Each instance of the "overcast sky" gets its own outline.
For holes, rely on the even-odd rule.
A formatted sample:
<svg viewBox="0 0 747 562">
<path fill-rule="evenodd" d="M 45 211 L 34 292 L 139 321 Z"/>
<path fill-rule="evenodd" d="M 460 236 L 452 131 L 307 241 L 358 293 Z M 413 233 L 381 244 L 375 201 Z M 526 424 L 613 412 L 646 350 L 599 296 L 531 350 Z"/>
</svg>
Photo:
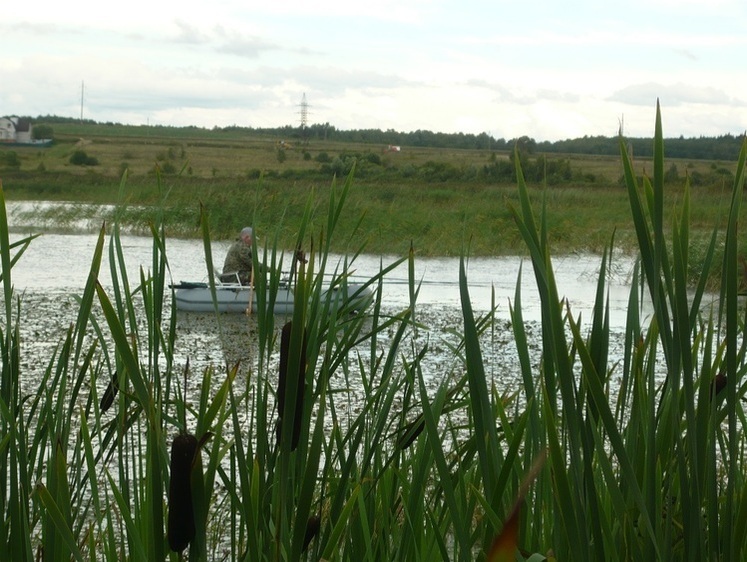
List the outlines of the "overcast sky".
<svg viewBox="0 0 747 562">
<path fill-rule="evenodd" d="M 328 123 L 339 129 L 363 128 L 475 133 L 511 139 L 525 134 L 539 140 L 556 140 L 588 135 L 616 135 L 621 120 L 627 137 L 652 136 L 657 98 L 661 101 L 665 137 L 742 134 L 747 128 L 747 0 L 628 0 L 622 3 L 599 0 L 369 0 L 365 1 L 233 0 L 130 1 L 110 4 L 89 1 L 3 0 L 0 12 L 0 115 L 62 115 L 83 118 L 132 124 L 269 127 L 300 124 L 302 95 L 308 102 L 308 123 Z"/>
</svg>

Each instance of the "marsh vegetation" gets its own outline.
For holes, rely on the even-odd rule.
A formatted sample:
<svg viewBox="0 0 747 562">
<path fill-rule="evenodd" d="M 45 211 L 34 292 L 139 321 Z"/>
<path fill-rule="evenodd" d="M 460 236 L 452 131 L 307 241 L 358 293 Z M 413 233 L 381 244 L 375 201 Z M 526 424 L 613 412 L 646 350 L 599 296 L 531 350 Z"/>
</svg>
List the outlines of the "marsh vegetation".
<svg viewBox="0 0 747 562">
<path fill-rule="evenodd" d="M 24 148 L 0 149 L 0 168 L 8 200 L 42 200 L 117 205 L 123 223 L 147 233 L 157 214 L 170 236 L 199 237 L 200 204 L 210 216 L 213 239 L 230 239 L 253 217 L 260 232 L 272 231 L 286 247 L 294 243 L 309 196 L 316 208 L 325 208 L 333 177 L 345 178 L 355 165 L 356 189 L 350 193 L 346 210 L 361 221 L 343 221 L 332 249 L 342 253 L 365 242 L 369 252 L 407 252 L 412 241 L 417 256 L 459 256 L 468 246 L 470 255 L 488 256 L 525 254 L 525 247 L 516 230 L 508 206 L 517 202 L 514 154 L 508 144 L 476 143 L 477 148 L 444 148 L 426 138 L 411 142 L 431 142 L 430 146 L 405 145 L 400 152 L 387 151 L 387 145 L 366 141 L 366 134 L 348 140 L 300 139 L 280 145 L 282 130 L 273 135 L 250 134 L 242 130 L 210 131 L 192 128 L 125 127 L 114 124 L 55 124 L 55 145 L 49 149 Z M 636 247 L 620 155 L 542 152 L 542 145 L 517 142 L 518 157 L 533 205 L 543 206 L 548 226 L 548 236 L 556 252 L 602 252 L 614 228 L 618 247 L 633 251 Z M 666 186 L 663 221 L 671 229 L 674 208 L 683 200 L 686 178 L 691 187 L 691 237 L 706 244 L 711 227 L 724 218 L 736 172 L 736 161 L 690 158 L 668 159 L 662 175 Z M 647 156 L 637 147 L 634 170 L 639 182 L 654 173 L 649 141 Z M 740 255 L 747 255 L 747 241 L 740 246 Z M 77 165 L 70 160 L 77 162 L 95 161 L 97 165 Z M 126 190 L 121 189 L 122 177 L 126 172 Z"/>
<path fill-rule="evenodd" d="M 101 231 L 74 324 L 48 358 L 38 392 L 23 393 L 24 366 L 19 360 L 19 327 L 24 321 L 23 299 L 13 291 L 12 270 L 32 237 L 10 244 L 4 202 L 0 206 L 0 254 L 3 288 L 0 475 L 8 484 L 0 492 L 3 521 L 0 558 L 16 560 L 122 559 L 177 560 L 188 552 L 189 560 L 664 560 L 739 560 L 747 550 L 747 504 L 744 450 L 745 309 L 739 295 L 738 234 L 747 145 L 742 148 L 722 216 L 713 222 L 697 259 L 703 265 L 691 282 L 693 193 L 686 184 L 673 208 L 665 195 L 662 126 L 658 115 L 651 176 L 640 179 L 621 142 L 621 156 L 630 227 L 638 262 L 631 287 L 621 357 L 611 356 L 607 278 L 618 239 L 610 223 L 602 253 L 592 316 L 582 319 L 560 298 L 554 274 L 549 193 L 540 205 L 518 169 L 507 212 L 533 272 L 541 303 L 540 350 L 530 346 L 519 283 L 512 302 L 510 326 L 517 360 L 518 391 L 507 395 L 491 383 L 480 337 L 494 327 L 494 315 L 473 310 L 464 259 L 460 266 L 461 317 L 455 322 L 451 369 L 436 380 L 428 372 L 429 340 L 407 338 L 421 328 L 416 275 L 409 274 L 410 303 L 396 314 L 382 314 L 381 272 L 370 279 L 378 297 L 366 314 L 332 316 L 321 294 L 334 244 L 352 248 L 347 269 L 333 274 L 342 283 L 362 247 L 344 222 L 358 223 L 353 177 L 327 188 L 324 207 L 308 195 L 292 246 L 314 247 L 294 282 L 299 298 L 283 337 L 267 303 L 259 303 L 250 377 L 239 378 L 233 365 L 194 371 L 174 358 L 173 347 L 179 334 L 168 306 L 166 212 L 152 220 L 152 266 L 133 275 L 123 266 L 118 224 Z M 717 265 L 722 273 L 715 305 L 703 307 L 709 271 Z M 213 214 L 204 210 L 197 218 L 209 265 Z M 287 227 L 281 219 L 269 229 L 268 259 L 281 260 L 276 242 Z M 333 379 L 359 391 L 362 406 L 351 412 Z M 642 316 L 640 304 L 648 297 L 654 313 Z M 403 259 L 414 272 L 415 252 L 403 252 Z M 102 253 L 109 252 L 110 271 L 101 271 Z"/>
</svg>

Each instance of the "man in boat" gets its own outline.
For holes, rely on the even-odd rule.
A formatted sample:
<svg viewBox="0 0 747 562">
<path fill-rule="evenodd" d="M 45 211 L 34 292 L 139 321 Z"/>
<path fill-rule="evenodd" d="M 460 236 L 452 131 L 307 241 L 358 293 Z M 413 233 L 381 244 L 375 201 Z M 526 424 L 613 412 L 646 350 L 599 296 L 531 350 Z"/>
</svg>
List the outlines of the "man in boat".
<svg viewBox="0 0 747 562">
<path fill-rule="evenodd" d="M 230 246 L 225 258 L 223 269 L 220 278 L 221 282 L 226 283 L 234 283 L 239 282 L 243 285 L 249 285 L 252 281 L 252 273 L 253 263 L 252 259 L 253 241 L 253 231 L 251 227 L 244 227 L 235 242 Z M 308 263 L 303 250 L 299 248 L 294 255 L 294 259 L 299 262 Z M 261 263 L 259 265 L 261 273 L 272 272 L 272 268 L 266 266 Z M 295 264 L 292 273 L 295 269 Z"/>
<path fill-rule="evenodd" d="M 225 259 L 223 269 L 220 278 L 222 282 L 236 282 L 237 280 L 242 284 L 249 284 L 251 281 L 252 265 L 253 231 L 251 227 L 244 227 L 240 232 L 239 236 L 234 243 L 230 246 Z"/>
</svg>

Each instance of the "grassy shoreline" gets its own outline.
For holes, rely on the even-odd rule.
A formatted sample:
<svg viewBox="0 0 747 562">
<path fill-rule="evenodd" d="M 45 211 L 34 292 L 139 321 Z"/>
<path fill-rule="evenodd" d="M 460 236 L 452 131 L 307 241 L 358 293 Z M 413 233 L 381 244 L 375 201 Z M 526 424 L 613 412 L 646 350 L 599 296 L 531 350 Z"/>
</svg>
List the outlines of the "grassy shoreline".
<svg viewBox="0 0 747 562">
<path fill-rule="evenodd" d="M 160 189 L 154 177 L 129 177 L 125 183 L 96 176 L 75 177 L 5 175 L 4 186 L 7 200 L 68 201 L 101 205 L 126 205 L 120 216 L 122 223 L 145 233 L 159 213 L 169 234 L 178 237 L 199 237 L 199 218 L 201 206 L 210 216 L 213 239 L 229 239 L 255 217 L 257 231 L 276 236 L 281 244 L 294 243 L 307 200 L 313 193 L 312 231 L 322 223 L 323 214 L 317 213 L 330 193 L 330 182 L 290 182 L 278 179 L 221 179 L 207 180 L 183 177 L 162 177 Z M 334 243 L 333 251 L 340 252 L 366 241 L 368 251 L 374 253 L 407 252 L 411 242 L 419 256 L 458 256 L 466 249 L 474 256 L 516 255 L 525 251 L 513 224 L 509 207 L 517 202 L 515 188 L 509 186 L 371 182 L 365 179 L 355 179 L 356 188 L 349 196 L 348 207 L 361 221 L 341 223 L 342 234 Z M 588 252 L 601 253 L 614 230 L 620 248 L 631 252 L 636 248 L 626 191 L 619 187 L 556 187 L 528 186 L 528 194 L 538 209 L 544 205 L 550 240 L 558 253 Z M 711 188 L 691 191 L 692 237 L 697 240 L 707 240 L 727 204 L 728 189 Z M 684 185 L 678 187 L 668 186 L 664 204 L 667 229 L 671 228 L 672 210 L 683 197 Z M 740 245 L 740 255 L 747 254 L 746 241 Z"/>
<path fill-rule="evenodd" d="M 372 144 L 317 141 L 280 149 L 276 138 L 194 130 L 151 131 L 144 129 L 71 124 L 56 126 L 56 142 L 50 149 L 17 148 L 17 167 L 0 167 L 6 200 L 61 201 L 117 206 L 121 223 L 136 232 L 149 233 L 151 224 L 162 220 L 169 237 L 200 238 L 200 212 L 209 215 L 212 239 L 232 239 L 244 225 L 252 223 L 265 239 L 276 240 L 281 246 L 293 247 L 304 219 L 317 236 L 325 222 L 324 211 L 335 175 L 342 179 L 355 166 L 354 187 L 346 203 L 354 222 L 342 217 L 331 250 L 340 254 L 364 244 L 369 253 L 404 255 L 412 245 L 417 256 L 458 256 L 466 252 L 474 256 L 526 255 L 525 246 L 516 230 L 510 208 L 517 204 L 516 179 L 494 175 L 512 168 L 511 155 L 501 151 L 404 147 L 401 153 L 389 153 Z M 544 211 L 549 239 L 557 253 L 602 253 L 614 231 L 617 248 L 631 254 L 637 247 L 620 157 L 530 154 L 520 158 L 525 172 L 534 165 L 533 178 L 526 176 L 527 193 L 536 209 Z M 683 200 L 686 182 L 691 182 L 691 236 L 695 247 L 706 247 L 714 227 L 722 228 L 736 162 L 672 160 L 664 171 L 663 224 L 667 232 L 672 228 L 675 208 Z M 654 173 L 652 159 L 637 159 L 631 164 L 640 180 Z M 79 150 L 99 163 L 91 166 L 74 166 L 69 160 Z M 747 238 L 739 241 L 738 256 L 747 258 Z M 559 166 L 567 173 L 561 181 L 551 171 Z M 310 196 L 311 210 L 308 219 L 303 216 Z M 747 211 L 741 210 L 740 220 L 747 220 Z M 309 236 L 302 243 L 311 246 Z"/>
</svg>

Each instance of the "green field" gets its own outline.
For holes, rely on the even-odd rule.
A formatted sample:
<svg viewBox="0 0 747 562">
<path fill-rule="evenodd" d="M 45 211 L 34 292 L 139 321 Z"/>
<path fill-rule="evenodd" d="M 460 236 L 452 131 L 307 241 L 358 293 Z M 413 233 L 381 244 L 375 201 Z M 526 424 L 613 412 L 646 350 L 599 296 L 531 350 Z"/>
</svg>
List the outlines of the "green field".
<svg viewBox="0 0 747 562">
<path fill-rule="evenodd" d="M 510 208 L 516 202 L 515 180 L 508 152 L 402 146 L 401 152 L 387 152 L 385 145 L 315 141 L 303 143 L 291 138 L 290 146 L 281 149 L 281 138 L 236 132 L 95 124 L 55 124 L 55 144 L 47 149 L 15 147 L 0 149 L 0 177 L 8 200 L 57 200 L 153 206 L 152 212 L 131 206 L 124 221 L 145 231 L 157 212 L 162 212 L 170 236 L 196 237 L 200 204 L 208 210 L 214 239 L 230 238 L 248 222 L 285 244 L 294 241 L 304 209 L 310 196 L 315 208 L 325 202 L 335 178 L 345 178 L 355 162 L 355 181 L 347 205 L 349 215 L 334 249 L 341 252 L 364 243 L 369 252 L 403 254 L 412 243 L 418 255 L 459 255 L 466 247 L 472 255 L 502 255 L 522 253 Z M 633 247 L 629 202 L 623 184 L 620 156 L 527 154 L 522 160 L 531 198 L 536 205 L 546 204 L 550 243 L 557 252 L 600 252 L 615 231 L 617 241 L 625 250 Z M 710 235 L 712 225 L 721 224 L 737 163 L 676 159 L 666 161 L 666 216 L 670 215 L 683 195 L 686 176 L 693 178 L 691 218 L 694 238 Z M 653 170 L 649 159 L 634 160 L 636 173 L 650 176 Z M 76 151 L 96 161 L 96 165 L 76 165 L 70 162 Z M 315 233 L 323 226 L 312 218 Z M 127 178 L 122 190 L 119 185 L 126 170 Z"/>
</svg>

